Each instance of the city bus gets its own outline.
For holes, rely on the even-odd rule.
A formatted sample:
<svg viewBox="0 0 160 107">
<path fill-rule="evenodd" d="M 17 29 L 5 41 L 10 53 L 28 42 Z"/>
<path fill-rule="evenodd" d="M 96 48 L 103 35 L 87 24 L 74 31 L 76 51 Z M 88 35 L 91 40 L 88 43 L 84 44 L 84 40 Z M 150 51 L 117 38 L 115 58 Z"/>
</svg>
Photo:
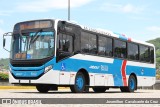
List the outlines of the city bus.
<svg viewBox="0 0 160 107">
<path fill-rule="evenodd" d="M 58 90 L 58 87 L 70 87 L 71 91 L 75 93 L 89 92 L 89 88 L 92 88 L 94 92 L 99 93 L 104 92 L 110 88 L 120 88 L 121 92 L 135 92 L 137 89 L 137 87 L 146 86 L 152 86 L 155 82 L 156 70 L 155 49 L 154 45 L 146 42 L 144 42 L 129 38 L 123 34 L 107 30 L 90 28 L 69 21 L 53 19 L 45 19 L 41 20 L 35 20 L 22 22 L 15 24 L 14 28 L 12 33 L 5 33 L 3 36 L 3 46 L 5 49 L 7 39 L 6 38 L 7 36 L 11 36 L 10 58 L 9 69 L 9 81 L 11 84 L 26 85 L 31 85 L 36 86 L 37 91 L 42 93 L 46 93 L 51 90 Z"/>
</svg>

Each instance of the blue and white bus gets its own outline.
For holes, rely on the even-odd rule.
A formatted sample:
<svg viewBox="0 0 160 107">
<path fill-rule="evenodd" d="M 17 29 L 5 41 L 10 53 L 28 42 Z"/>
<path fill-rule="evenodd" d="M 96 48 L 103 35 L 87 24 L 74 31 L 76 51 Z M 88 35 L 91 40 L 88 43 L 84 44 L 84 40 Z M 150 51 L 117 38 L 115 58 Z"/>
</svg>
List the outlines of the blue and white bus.
<svg viewBox="0 0 160 107">
<path fill-rule="evenodd" d="M 45 93 L 51 90 L 56 90 L 61 86 L 70 87 L 71 91 L 77 93 L 88 92 L 90 87 L 95 92 L 104 92 L 110 88 L 119 88 L 123 92 L 134 92 L 140 86 L 151 86 L 155 84 L 156 66 L 155 53 L 155 49 L 154 45 L 146 42 L 139 41 L 126 37 L 125 35 L 106 30 L 99 29 L 95 29 L 87 27 L 67 21 L 61 20 L 44 19 L 42 20 L 37 20 L 22 22 L 16 24 L 12 33 L 4 33 L 4 39 L 3 46 L 5 47 L 6 40 L 6 36 L 11 36 L 10 64 L 9 65 L 10 69 L 9 76 L 9 82 L 13 84 L 28 85 L 34 85 L 39 92 Z"/>
</svg>

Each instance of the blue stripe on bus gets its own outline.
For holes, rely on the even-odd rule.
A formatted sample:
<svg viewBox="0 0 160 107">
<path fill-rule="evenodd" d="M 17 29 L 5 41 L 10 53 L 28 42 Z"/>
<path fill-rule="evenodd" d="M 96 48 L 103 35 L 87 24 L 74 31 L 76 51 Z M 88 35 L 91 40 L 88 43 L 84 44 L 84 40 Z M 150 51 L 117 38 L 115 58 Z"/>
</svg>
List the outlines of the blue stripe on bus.
<svg viewBox="0 0 160 107">
<path fill-rule="evenodd" d="M 120 35 L 119 34 L 119 38 L 123 40 L 127 40 L 126 41 L 129 39 L 124 36 Z"/>
<path fill-rule="evenodd" d="M 16 71 L 12 70 L 12 74 L 17 77 L 37 77 L 43 73 L 44 71 L 44 69 L 36 71 Z"/>
<path fill-rule="evenodd" d="M 106 73 L 113 74 L 114 72 L 118 72 L 122 73 L 120 72 L 121 70 L 122 62 L 123 60 L 118 59 L 114 59 L 114 62 L 112 63 L 108 63 L 100 62 L 90 61 L 75 59 L 70 58 L 65 60 L 64 60 L 56 64 L 54 67 L 55 70 L 61 70 L 61 64 L 64 63 L 65 63 L 66 69 L 65 71 L 67 72 L 72 71 L 76 71 L 80 69 L 81 68 L 83 68 L 92 73 Z M 125 74 L 129 75 L 131 72 L 135 72 L 138 76 L 151 76 L 155 76 L 155 68 L 151 68 L 143 67 L 133 66 L 127 65 L 126 67 L 126 71 L 127 73 Z M 88 67 L 93 66 L 91 65 L 96 66 L 107 65 L 108 67 L 108 72 L 104 71 L 103 72 L 100 68 L 98 69 L 91 69 Z M 143 75 L 141 73 L 142 69 L 144 69 L 145 70 Z"/>
<path fill-rule="evenodd" d="M 44 65 L 37 67 L 13 67 L 11 64 L 9 65 L 12 70 L 19 71 L 28 71 L 26 70 L 32 71 L 30 70 L 34 71 L 37 71 L 43 69 L 44 69 L 45 66 Z"/>
<path fill-rule="evenodd" d="M 49 36 L 54 34 L 54 32 L 39 32 L 38 35 L 45 36 Z M 31 33 L 30 32 L 29 36 L 37 36 L 35 34 L 37 33 L 35 32 Z"/>
<path fill-rule="evenodd" d="M 114 32 L 114 34 L 118 35 L 120 39 L 128 41 L 128 38 L 119 33 Z"/>
</svg>

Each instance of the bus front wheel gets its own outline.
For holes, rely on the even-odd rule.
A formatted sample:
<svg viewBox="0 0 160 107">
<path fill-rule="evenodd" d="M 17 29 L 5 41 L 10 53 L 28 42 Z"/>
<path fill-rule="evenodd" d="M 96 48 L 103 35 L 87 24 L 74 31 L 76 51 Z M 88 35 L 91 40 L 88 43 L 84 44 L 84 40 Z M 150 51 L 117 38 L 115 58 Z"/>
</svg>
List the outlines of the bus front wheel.
<svg viewBox="0 0 160 107">
<path fill-rule="evenodd" d="M 51 88 L 51 86 L 47 84 L 38 84 L 37 86 L 36 84 L 36 89 L 41 93 L 47 93 Z"/>
<path fill-rule="evenodd" d="M 85 91 L 86 81 L 84 74 L 82 72 L 78 72 L 75 78 L 75 84 L 71 86 L 70 85 L 71 92 L 77 93 L 81 93 Z"/>
</svg>

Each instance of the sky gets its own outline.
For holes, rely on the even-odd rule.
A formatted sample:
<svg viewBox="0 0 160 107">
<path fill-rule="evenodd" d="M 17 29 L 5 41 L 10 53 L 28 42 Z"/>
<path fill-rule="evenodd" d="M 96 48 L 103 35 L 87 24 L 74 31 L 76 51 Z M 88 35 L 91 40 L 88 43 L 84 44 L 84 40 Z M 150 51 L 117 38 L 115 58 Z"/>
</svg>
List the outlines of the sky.
<svg viewBox="0 0 160 107">
<path fill-rule="evenodd" d="M 71 4 L 71 21 L 75 22 L 79 24 L 93 28 L 110 30 L 114 32 L 116 32 L 127 35 L 127 36 L 138 40 L 145 41 L 153 39 L 160 37 L 160 8 L 159 3 L 160 5 L 160 0 L 70 0 Z M 9 57 L 9 53 L 3 49 L 2 43 L 3 39 L 3 34 L 6 32 L 11 32 L 13 31 L 13 27 L 16 23 L 24 21 L 39 19 L 62 19 L 67 20 L 68 18 L 68 12 L 67 8 L 68 4 L 68 0 L 0 0 L 0 52 L 1 50 L 0 58 L 7 58 Z M 7 42 L 8 49 L 10 44 L 8 43 Z"/>
</svg>

